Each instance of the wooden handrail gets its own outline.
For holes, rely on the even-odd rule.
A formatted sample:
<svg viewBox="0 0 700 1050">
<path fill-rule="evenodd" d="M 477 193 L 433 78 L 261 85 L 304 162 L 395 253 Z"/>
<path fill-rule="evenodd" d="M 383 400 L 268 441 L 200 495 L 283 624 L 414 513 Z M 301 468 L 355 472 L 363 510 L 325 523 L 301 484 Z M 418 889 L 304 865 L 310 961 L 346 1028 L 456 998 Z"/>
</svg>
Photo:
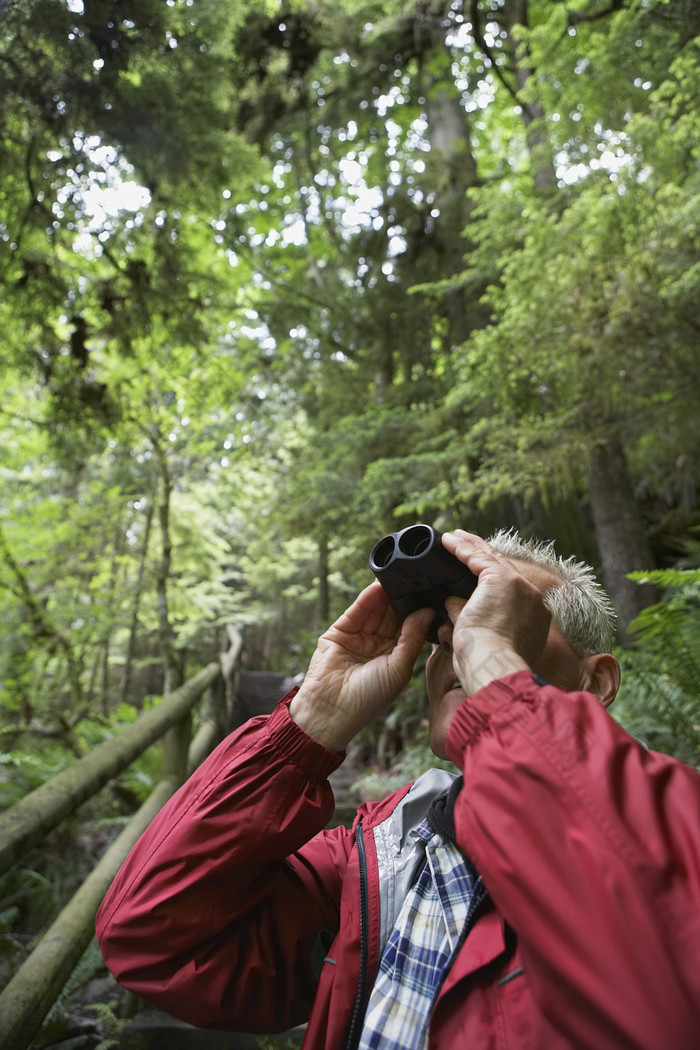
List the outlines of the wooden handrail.
<svg viewBox="0 0 700 1050">
<path fill-rule="evenodd" d="M 70 901 L 63 909 L 29 957 L 0 994 L 0 1046 L 5 1050 L 26 1050 L 94 934 L 94 921 L 97 909 L 130 849 L 178 786 L 174 781 L 161 780 L 147 800 L 114 842 Z"/>
<path fill-rule="evenodd" d="M 220 664 L 212 663 L 118 735 L 104 742 L 83 758 L 31 792 L 0 816 L 0 874 L 9 869 L 25 851 L 43 839 L 46 834 L 121 771 L 127 767 L 144 751 L 187 714 L 203 692 L 220 674 Z"/>
<path fill-rule="evenodd" d="M 0 994 L 0 1047 L 4 1050 L 26 1050 L 93 936 L 95 913 L 115 875 L 133 845 L 184 778 L 199 765 L 223 734 L 222 710 L 241 655 L 242 641 L 235 628 L 227 628 L 228 649 L 221 656 L 221 664 L 213 663 L 116 736 L 24 798 L 0 818 L 0 871 L 6 870 L 30 847 L 167 732 L 160 779 L 156 787 L 53 923 L 26 961 Z M 204 692 L 218 684 L 219 688 L 194 740 L 189 743 L 192 708 Z"/>
</svg>

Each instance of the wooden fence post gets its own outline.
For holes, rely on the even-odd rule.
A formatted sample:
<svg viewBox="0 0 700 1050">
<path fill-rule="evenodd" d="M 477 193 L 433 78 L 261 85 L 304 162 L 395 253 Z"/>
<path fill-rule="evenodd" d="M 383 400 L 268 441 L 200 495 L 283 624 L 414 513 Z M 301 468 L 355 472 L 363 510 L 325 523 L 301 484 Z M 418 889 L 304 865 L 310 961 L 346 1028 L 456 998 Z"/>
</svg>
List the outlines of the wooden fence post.
<svg viewBox="0 0 700 1050">
<path fill-rule="evenodd" d="M 243 639 L 239 630 L 235 626 L 228 624 L 225 630 L 225 634 L 229 649 L 222 654 L 221 661 L 222 674 L 225 693 L 224 701 L 225 719 L 225 731 L 230 732 L 233 727 L 234 715 L 234 709 L 236 704 L 239 685 L 239 665 L 243 644 Z"/>
</svg>

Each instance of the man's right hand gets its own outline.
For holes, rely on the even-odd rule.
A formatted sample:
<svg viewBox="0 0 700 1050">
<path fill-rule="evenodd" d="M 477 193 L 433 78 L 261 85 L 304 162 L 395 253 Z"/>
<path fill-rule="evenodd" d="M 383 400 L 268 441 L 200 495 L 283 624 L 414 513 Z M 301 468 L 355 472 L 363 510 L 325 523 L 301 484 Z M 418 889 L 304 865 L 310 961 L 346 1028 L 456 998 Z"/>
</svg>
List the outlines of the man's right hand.
<svg viewBox="0 0 700 1050">
<path fill-rule="evenodd" d="M 320 638 L 303 683 L 290 705 L 290 715 L 306 733 L 331 751 L 343 751 L 356 734 L 386 710 L 397 695 L 409 682 L 415 661 L 423 644 L 434 614 L 430 609 L 419 610 L 401 622 L 393 610 L 385 591 L 377 581 L 362 591 L 355 601 Z"/>
</svg>

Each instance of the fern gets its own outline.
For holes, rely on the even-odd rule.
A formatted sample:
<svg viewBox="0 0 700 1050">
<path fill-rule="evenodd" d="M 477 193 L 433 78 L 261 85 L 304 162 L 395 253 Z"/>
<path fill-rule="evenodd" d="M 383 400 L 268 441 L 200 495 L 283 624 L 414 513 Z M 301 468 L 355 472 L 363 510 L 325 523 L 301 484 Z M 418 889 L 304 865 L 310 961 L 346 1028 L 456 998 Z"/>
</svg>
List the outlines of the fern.
<svg viewBox="0 0 700 1050">
<path fill-rule="evenodd" d="M 641 584 L 650 584 L 664 589 L 689 586 L 694 587 L 700 587 L 700 569 L 690 569 L 668 568 L 659 570 L 643 571 L 636 571 L 628 574 L 628 578 Z"/>
<path fill-rule="evenodd" d="M 118 1018 L 109 1004 L 101 1003 L 94 1003 L 87 1006 L 86 1009 L 93 1011 L 98 1015 L 101 1030 L 105 1037 L 98 1043 L 94 1050 L 109 1050 L 120 1045 L 122 1032 L 130 1024 L 130 1018 Z"/>
<path fill-rule="evenodd" d="M 16 922 L 19 915 L 19 909 L 15 906 L 10 906 L 0 911 L 0 934 L 4 934 L 10 932 Z"/>
<path fill-rule="evenodd" d="M 623 684 L 614 711 L 626 728 L 654 748 L 672 754 L 691 765 L 700 766 L 700 570 L 667 569 L 651 573 L 634 573 L 631 577 L 642 582 L 651 582 L 666 589 L 663 600 L 643 611 L 629 628 L 639 641 L 636 650 L 621 653 L 620 660 L 623 670 Z"/>
</svg>

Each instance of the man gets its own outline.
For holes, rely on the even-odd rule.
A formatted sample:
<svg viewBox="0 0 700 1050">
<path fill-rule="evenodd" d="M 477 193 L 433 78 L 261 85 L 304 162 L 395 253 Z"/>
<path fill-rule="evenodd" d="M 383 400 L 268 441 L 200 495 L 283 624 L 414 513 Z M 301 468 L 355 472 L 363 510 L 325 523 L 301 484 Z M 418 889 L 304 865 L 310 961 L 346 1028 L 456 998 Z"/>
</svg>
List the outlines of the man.
<svg viewBox="0 0 700 1050">
<path fill-rule="evenodd" d="M 383 801 L 362 806 L 352 830 L 323 831 L 333 808 L 328 776 L 357 732 L 385 711 L 407 682 L 433 614 L 423 609 L 399 624 L 380 585 L 373 583 L 321 638 L 303 684 L 268 717 L 252 721 L 225 740 L 158 816 L 125 863 L 99 912 L 98 934 L 107 963 L 121 983 L 179 1016 L 206 1027 L 272 1031 L 308 1021 L 305 1046 L 330 1050 L 498 1048 L 687 1050 L 700 1044 L 700 849 L 700 776 L 670 757 L 648 752 L 606 714 L 620 681 L 617 662 L 596 643 L 611 633 L 607 605 L 583 566 L 557 560 L 550 552 L 500 535 L 494 546 L 466 532 L 443 535 L 443 544 L 478 576 L 471 599 L 448 598 L 450 623 L 442 626 L 427 668 L 431 746 L 461 767 L 463 779 L 435 769 Z"/>
</svg>

